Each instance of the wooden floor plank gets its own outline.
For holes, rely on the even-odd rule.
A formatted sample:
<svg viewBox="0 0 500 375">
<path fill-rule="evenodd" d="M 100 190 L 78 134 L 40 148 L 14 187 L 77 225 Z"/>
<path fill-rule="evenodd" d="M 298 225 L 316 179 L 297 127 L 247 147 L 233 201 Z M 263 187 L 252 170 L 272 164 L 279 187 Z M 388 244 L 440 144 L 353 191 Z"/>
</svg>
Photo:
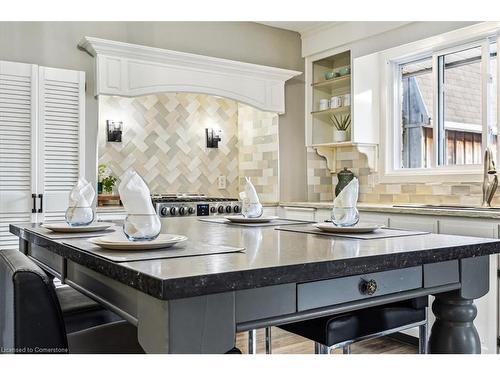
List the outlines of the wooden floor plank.
<svg viewBox="0 0 500 375">
<path fill-rule="evenodd" d="M 351 348 L 352 354 L 417 354 L 418 350 L 415 346 L 397 341 L 391 338 L 385 337 L 365 341 L 353 344 Z M 314 354 L 314 346 L 313 342 L 301 337 L 284 331 L 273 326 L 272 331 L 272 350 L 273 354 Z M 244 353 L 248 353 L 248 333 L 237 333 L 236 346 Z M 257 331 L 257 354 L 265 354 L 265 332 L 263 328 Z M 342 353 L 339 350 L 334 353 Z"/>
</svg>

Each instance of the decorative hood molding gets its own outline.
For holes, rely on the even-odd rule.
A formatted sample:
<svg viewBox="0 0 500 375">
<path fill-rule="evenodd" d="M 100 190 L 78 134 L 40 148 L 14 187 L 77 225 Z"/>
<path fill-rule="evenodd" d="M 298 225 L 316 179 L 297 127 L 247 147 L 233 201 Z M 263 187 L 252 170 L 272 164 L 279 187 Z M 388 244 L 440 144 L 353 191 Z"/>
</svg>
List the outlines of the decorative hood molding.
<svg viewBox="0 0 500 375">
<path fill-rule="evenodd" d="M 89 37 L 85 37 L 78 46 L 95 57 L 95 95 L 115 95 L 129 97 L 165 92 L 190 92 L 216 95 L 239 101 L 265 111 L 285 113 L 285 99 L 284 86 L 286 81 L 303 73 L 302 72 L 200 55 Z"/>
</svg>

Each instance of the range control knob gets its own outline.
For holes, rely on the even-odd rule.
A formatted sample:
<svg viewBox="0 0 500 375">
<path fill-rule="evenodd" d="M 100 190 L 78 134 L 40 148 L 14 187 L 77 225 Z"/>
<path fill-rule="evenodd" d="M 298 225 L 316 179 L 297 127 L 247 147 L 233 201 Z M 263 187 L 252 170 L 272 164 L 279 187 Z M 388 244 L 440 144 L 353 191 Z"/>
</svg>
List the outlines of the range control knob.
<svg viewBox="0 0 500 375">
<path fill-rule="evenodd" d="M 191 215 L 195 213 L 195 211 L 194 207 L 189 207 L 188 209 L 188 213 Z"/>
<path fill-rule="evenodd" d="M 160 211 L 160 214 L 162 217 L 167 216 L 168 211 L 167 208 L 168 207 L 162 207 Z"/>
<path fill-rule="evenodd" d="M 179 213 L 182 217 L 183 216 L 187 213 L 187 211 L 186 207 L 183 206 L 179 208 Z"/>
<path fill-rule="evenodd" d="M 231 213 L 232 209 L 230 205 L 227 205 L 225 209 L 226 213 Z"/>
<path fill-rule="evenodd" d="M 215 213 L 217 210 L 215 206 L 211 206 L 210 209 L 210 213 Z"/>
<path fill-rule="evenodd" d="M 171 207 L 170 210 L 170 214 L 173 216 L 175 216 L 177 212 L 177 208 L 175 207 Z"/>
<path fill-rule="evenodd" d="M 233 207 L 233 208 L 234 213 L 239 213 L 240 211 L 240 206 L 236 205 Z"/>
<path fill-rule="evenodd" d="M 220 212 L 220 214 L 224 213 L 224 207 L 223 206 L 219 206 L 217 210 L 219 214 Z"/>
</svg>

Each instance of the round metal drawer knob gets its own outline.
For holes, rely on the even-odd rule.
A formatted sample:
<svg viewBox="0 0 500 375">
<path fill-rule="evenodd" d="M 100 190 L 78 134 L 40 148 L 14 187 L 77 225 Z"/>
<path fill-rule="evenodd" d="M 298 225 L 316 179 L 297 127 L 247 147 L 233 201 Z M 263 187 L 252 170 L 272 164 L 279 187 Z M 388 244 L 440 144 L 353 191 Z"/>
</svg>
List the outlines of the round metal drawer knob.
<svg viewBox="0 0 500 375">
<path fill-rule="evenodd" d="M 361 292 L 368 295 L 373 295 L 377 290 L 377 284 L 375 280 L 371 279 L 372 280 L 364 281 L 361 284 Z"/>
</svg>

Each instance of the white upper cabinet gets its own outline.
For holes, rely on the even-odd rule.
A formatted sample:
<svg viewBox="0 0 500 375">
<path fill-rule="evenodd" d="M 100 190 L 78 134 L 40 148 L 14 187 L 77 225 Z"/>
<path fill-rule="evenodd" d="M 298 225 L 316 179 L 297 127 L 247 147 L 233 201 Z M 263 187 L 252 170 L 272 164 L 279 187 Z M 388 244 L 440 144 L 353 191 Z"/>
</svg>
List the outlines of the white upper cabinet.
<svg viewBox="0 0 500 375">
<path fill-rule="evenodd" d="M 18 238 L 9 234 L 9 223 L 30 222 L 33 218 L 32 194 L 36 189 L 36 178 L 33 165 L 35 161 L 36 145 L 34 134 L 36 133 L 36 94 L 37 84 L 36 79 L 37 75 L 36 66 L 27 64 L 13 63 L 0 61 L 0 249 L 17 248 Z"/>
<path fill-rule="evenodd" d="M 370 55 L 353 59 L 353 89 L 353 129 L 353 142 L 363 144 L 379 144 L 380 91 L 379 86 L 379 59 L 378 55 Z"/>
<path fill-rule="evenodd" d="M 38 194 L 42 194 L 44 221 L 63 220 L 67 206 L 68 194 L 84 170 L 84 160 L 83 156 L 84 144 L 84 102 L 85 72 L 39 67 L 39 155 L 39 173 Z"/>
<path fill-rule="evenodd" d="M 9 233 L 9 223 L 28 222 L 63 219 L 68 199 L 68 192 L 84 170 L 84 104 L 85 77 L 83 72 L 41 67 L 31 64 L 0 61 L 0 249 L 17 248 L 19 239 Z"/>
</svg>

